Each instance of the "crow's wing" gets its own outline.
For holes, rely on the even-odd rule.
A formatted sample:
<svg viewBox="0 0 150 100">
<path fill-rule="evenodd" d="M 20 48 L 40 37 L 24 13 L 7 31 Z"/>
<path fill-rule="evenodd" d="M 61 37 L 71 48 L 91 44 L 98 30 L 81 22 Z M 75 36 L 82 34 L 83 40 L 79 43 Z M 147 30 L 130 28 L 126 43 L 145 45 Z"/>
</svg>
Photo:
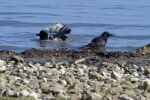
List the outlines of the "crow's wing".
<svg viewBox="0 0 150 100">
<path fill-rule="evenodd" d="M 102 38 L 104 37 L 98 37 L 94 38 L 91 42 L 91 44 L 99 46 L 105 46 L 107 41 L 104 39 Z"/>
</svg>

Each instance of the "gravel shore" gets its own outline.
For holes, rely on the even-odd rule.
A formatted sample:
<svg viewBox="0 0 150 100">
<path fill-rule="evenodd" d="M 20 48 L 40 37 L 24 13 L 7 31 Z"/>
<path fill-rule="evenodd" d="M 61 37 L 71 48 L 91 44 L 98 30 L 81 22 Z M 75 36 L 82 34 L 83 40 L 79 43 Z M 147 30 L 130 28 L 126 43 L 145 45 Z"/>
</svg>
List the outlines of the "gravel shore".
<svg viewBox="0 0 150 100">
<path fill-rule="evenodd" d="M 1 95 L 0 100 L 61 100 L 150 100 L 150 53 L 144 54 L 128 52 L 112 52 L 102 53 L 86 51 L 78 51 L 63 49 L 53 50 L 49 50 L 31 49 L 20 53 L 10 52 L 12 51 L 0 51 L 0 91 Z"/>
</svg>

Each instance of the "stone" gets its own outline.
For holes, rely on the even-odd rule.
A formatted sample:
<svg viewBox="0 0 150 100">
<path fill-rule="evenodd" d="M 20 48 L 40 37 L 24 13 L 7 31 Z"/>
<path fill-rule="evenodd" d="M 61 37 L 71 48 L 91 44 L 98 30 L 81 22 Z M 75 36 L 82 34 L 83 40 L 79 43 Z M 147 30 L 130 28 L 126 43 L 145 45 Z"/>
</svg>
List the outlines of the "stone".
<svg viewBox="0 0 150 100">
<path fill-rule="evenodd" d="M 2 66 L 6 65 L 6 61 L 2 60 L 0 60 L 0 66 Z"/>
<path fill-rule="evenodd" d="M 24 58 L 23 58 L 19 56 L 14 55 L 16 56 L 11 57 L 11 60 L 16 62 L 16 63 L 20 62 L 24 62 Z"/>
<path fill-rule="evenodd" d="M 70 93 L 82 93 L 83 91 L 83 87 L 80 83 L 76 83 L 76 84 L 70 86 L 68 90 L 69 90 Z"/>
<path fill-rule="evenodd" d="M 2 65 L 4 66 L 0 66 L 0 72 L 4 72 L 6 70 L 6 66 Z"/>
<path fill-rule="evenodd" d="M 59 80 L 60 84 L 64 85 L 65 87 L 67 84 L 66 80 Z"/>
<path fill-rule="evenodd" d="M 143 96 L 147 98 L 147 100 L 150 100 L 150 92 L 143 92 L 143 94 L 142 92 Z"/>
<path fill-rule="evenodd" d="M 144 71 L 145 76 L 146 75 L 150 74 L 150 68 L 145 68 Z"/>
<path fill-rule="evenodd" d="M 97 93 L 89 93 L 89 97 L 90 95 L 89 100 L 102 100 L 102 98 L 101 94 Z"/>
<path fill-rule="evenodd" d="M 135 75 L 133 76 L 138 77 L 139 76 L 137 72 L 133 72 L 132 75 Z"/>
<path fill-rule="evenodd" d="M 131 77 L 130 80 L 132 83 L 138 82 L 139 80 L 139 78 Z"/>
<path fill-rule="evenodd" d="M 63 68 L 59 70 L 62 75 L 65 74 L 66 70 L 67 69 Z"/>
<path fill-rule="evenodd" d="M 34 92 L 31 92 L 29 96 L 32 97 L 34 97 L 35 100 L 39 99 L 38 98 L 38 94 Z"/>
<path fill-rule="evenodd" d="M 150 79 L 145 79 L 147 80 L 144 80 L 143 84 L 143 88 L 146 92 L 147 91 L 150 89 Z"/>
<path fill-rule="evenodd" d="M 54 94 L 66 94 L 66 90 L 65 89 L 62 85 L 58 84 L 51 84 L 49 88 L 49 91 L 53 93 Z"/>
<path fill-rule="evenodd" d="M 124 66 L 128 63 L 125 61 L 117 61 L 118 66 L 122 67 L 126 67 Z"/>
<path fill-rule="evenodd" d="M 35 89 L 39 89 L 40 88 L 40 84 L 39 84 L 38 80 L 28 80 L 30 81 L 29 84 L 27 84 L 30 88 Z"/>
<path fill-rule="evenodd" d="M 0 88 L 2 88 L 6 86 L 7 82 L 6 78 L 4 77 L 6 76 L 0 75 Z"/>
<path fill-rule="evenodd" d="M 80 84 L 78 83 L 74 85 L 75 90 L 80 93 L 81 92 L 83 92 L 83 86 Z"/>
<path fill-rule="evenodd" d="M 25 79 L 23 79 L 23 83 L 25 84 L 29 84 L 31 82 L 29 80 Z"/>
<path fill-rule="evenodd" d="M 122 88 L 118 86 L 119 87 L 112 87 L 110 90 L 110 92 L 112 95 L 120 93 L 123 89 Z"/>
<path fill-rule="evenodd" d="M 56 97 L 56 100 L 68 100 L 69 98 L 70 97 L 64 94 L 59 93 Z"/>
<path fill-rule="evenodd" d="M 122 93 L 126 94 L 131 97 L 136 97 L 137 95 L 136 91 L 129 89 L 131 90 L 126 89 L 128 90 L 124 90 Z"/>
<path fill-rule="evenodd" d="M 23 96 L 27 97 L 27 96 L 31 95 L 29 94 L 31 93 L 26 90 L 22 90 L 21 92 L 20 90 L 20 95 Z"/>
<path fill-rule="evenodd" d="M 134 100 L 134 99 L 125 94 L 123 94 L 119 96 L 119 99 L 124 100 Z"/>
<path fill-rule="evenodd" d="M 112 70 L 111 77 L 117 80 L 121 78 L 121 74 L 120 76 L 117 72 L 113 71 Z"/>
<path fill-rule="evenodd" d="M 31 63 L 28 63 L 29 67 L 33 68 L 35 72 L 36 71 L 39 69 Z"/>
<path fill-rule="evenodd" d="M 55 65 L 49 62 L 46 62 L 44 66 L 44 67 L 51 68 Z"/>
<path fill-rule="evenodd" d="M 7 89 L 3 94 L 3 95 L 8 96 L 17 96 L 17 95 L 13 90 Z"/>
<path fill-rule="evenodd" d="M 42 82 L 40 85 L 40 89 L 41 88 L 43 93 L 49 93 L 49 86 L 51 85 L 46 82 Z"/>
</svg>

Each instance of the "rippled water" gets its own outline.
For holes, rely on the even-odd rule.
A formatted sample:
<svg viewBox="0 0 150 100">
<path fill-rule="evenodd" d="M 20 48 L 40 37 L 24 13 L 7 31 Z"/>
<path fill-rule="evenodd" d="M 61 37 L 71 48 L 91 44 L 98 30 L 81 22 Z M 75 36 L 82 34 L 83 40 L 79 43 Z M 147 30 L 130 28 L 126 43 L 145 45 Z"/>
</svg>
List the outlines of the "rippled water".
<svg viewBox="0 0 150 100">
<path fill-rule="evenodd" d="M 50 0 L 19 0 L 1 0 L 0 3 L 0 50 L 4 49 L 17 51 L 21 51 L 30 48 L 60 48 L 64 47 L 73 48 L 77 48 L 90 42 L 91 39 L 100 34 L 104 31 L 108 31 L 116 35 L 116 37 L 111 38 L 108 42 L 107 46 L 109 50 L 135 50 L 136 48 L 148 43 L 150 43 L 150 12 L 149 14 L 150 8 L 150 0 L 109 0 Z M 48 41 L 40 42 L 35 35 L 37 33 L 42 29 L 44 29 L 54 23 L 64 23 L 72 28 L 72 32 L 69 39 L 65 43 L 52 42 Z"/>
</svg>

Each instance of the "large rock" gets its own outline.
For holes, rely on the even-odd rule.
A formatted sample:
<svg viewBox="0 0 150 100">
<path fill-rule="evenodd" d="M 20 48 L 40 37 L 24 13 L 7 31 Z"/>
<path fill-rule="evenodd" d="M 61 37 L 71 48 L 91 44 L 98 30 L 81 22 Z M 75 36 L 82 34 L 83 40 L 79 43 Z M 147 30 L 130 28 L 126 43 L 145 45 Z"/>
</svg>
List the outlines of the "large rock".
<svg viewBox="0 0 150 100">
<path fill-rule="evenodd" d="M 149 91 L 150 89 L 150 80 L 149 79 L 145 79 L 147 80 L 144 80 L 143 84 L 143 88 L 145 91 Z"/>
<path fill-rule="evenodd" d="M 6 76 L 0 75 L 0 88 L 2 88 L 6 86 L 7 82 L 6 78 L 4 77 Z"/>
<path fill-rule="evenodd" d="M 46 82 L 42 82 L 40 85 L 41 88 L 43 93 L 48 93 L 49 91 L 50 84 Z"/>
<path fill-rule="evenodd" d="M 6 66 L 4 65 L 6 65 L 6 61 L 2 60 L 0 60 L 0 72 L 4 72 L 6 70 Z"/>
<path fill-rule="evenodd" d="M 2 66 L 6 65 L 6 61 L 2 60 L 0 60 L 0 66 Z"/>
<path fill-rule="evenodd" d="M 23 58 L 19 56 L 14 55 L 16 56 L 11 57 L 11 60 L 16 62 L 16 63 L 20 62 L 24 62 L 24 58 Z"/>
<path fill-rule="evenodd" d="M 144 53 L 150 53 L 150 43 L 146 45 L 144 45 L 144 46 L 137 49 L 137 52 Z"/>
</svg>

